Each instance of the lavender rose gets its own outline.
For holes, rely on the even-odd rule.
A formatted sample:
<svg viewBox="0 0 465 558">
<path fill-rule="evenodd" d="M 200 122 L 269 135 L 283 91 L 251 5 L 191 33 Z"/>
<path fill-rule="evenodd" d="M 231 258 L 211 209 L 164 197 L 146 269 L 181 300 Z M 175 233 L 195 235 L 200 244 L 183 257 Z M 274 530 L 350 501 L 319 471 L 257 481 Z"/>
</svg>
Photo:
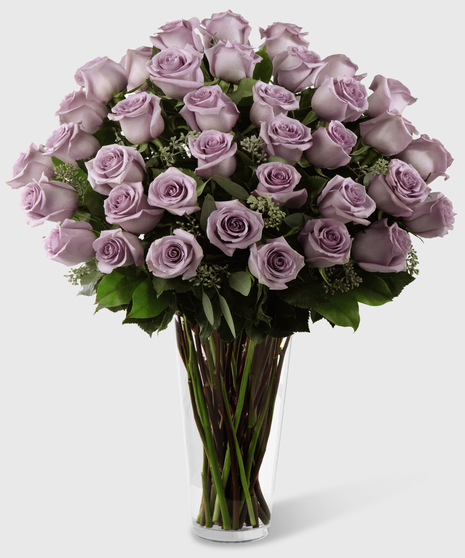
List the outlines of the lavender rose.
<svg viewBox="0 0 465 558">
<path fill-rule="evenodd" d="M 160 28 L 160 32 L 149 38 L 153 45 L 153 46 L 161 50 L 169 48 L 184 48 L 188 45 L 200 52 L 203 48 L 201 37 L 194 31 L 199 27 L 200 23 L 199 18 L 192 18 L 188 20 L 182 19 L 170 22 L 167 23 Z"/>
<path fill-rule="evenodd" d="M 349 154 L 357 141 L 357 136 L 353 132 L 349 130 L 339 121 L 332 120 L 327 127 L 321 126 L 312 133 L 312 146 L 305 153 L 307 160 L 316 167 L 330 169 L 347 165 L 351 159 Z"/>
<path fill-rule="evenodd" d="M 77 84 L 85 89 L 85 93 L 88 100 L 101 103 L 106 103 L 112 99 L 115 94 L 125 90 L 128 80 L 125 69 L 119 64 L 107 57 L 97 57 L 78 69 L 75 74 L 75 80 Z"/>
<path fill-rule="evenodd" d="M 149 186 L 148 199 L 148 203 L 152 206 L 164 209 L 173 214 L 178 215 L 191 214 L 201 208 L 197 205 L 197 195 L 196 191 L 197 185 L 195 179 L 185 174 L 175 167 L 170 167 L 155 178 Z"/>
<path fill-rule="evenodd" d="M 352 241 L 346 226 L 338 220 L 325 218 L 309 220 L 297 237 L 303 248 L 306 262 L 316 267 L 330 267 L 334 265 L 343 265 L 349 261 Z"/>
<path fill-rule="evenodd" d="M 219 85 L 204 86 L 186 95 L 183 100 L 185 104 L 180 111 L 180 113 L 192 130 L 199 132 L 206 130 L 211 129 L 226 133 L 230 132 L 237 122 L 240 113 L 237 107 L 225 93 L 224 94 Z"/>
<path fill-rule="evenodd" d="M 404 223 L 411 232 L 419 236 L 426 238 L 443 237 L 452 229 L 455 219 L 452 202 L 440 192 L 431 192 L 424 201 L 415 206 L 410 217 L 403 219 Z"/>
<path fill-rule="evenodd" d="M 318 88 L 323 82 L 326 76 L 333 78 L 344 77 L 349 78 L 353 78 L 359 81 L 364 78 L 367 74 L 357 75 L 356 74 L 358 67 L 350 58 L 343 54 L 334 54 L 336 55 L 331 55 L 323 59 L 324 66 L 323 67 L 316 77 L 315 86 Z"/>
<path fill-rule="evenodd" d="M 89 134 L 93 134 L 99 130 L 109 110 L 105 104 L 88 100 L 83 90 L 79 90 L 70 93 L 64 97 L 60 104 L 59 108 L 54 115 L 59 117 L 60 124 L 73 123 L 80 123 L 83 130 Z"/>
<path fill-rule="evenodd" d="M 94 190 L 105 195 L 109 194 L 112 188 L 124 182 L 141 182 L 146 172 L 144 160 L 141 155 L 135 148 L 126 146 L 116 145 L 106 145 L 99 150 L 94 159 L 85 163 L 88 173 L 88 179 Z"/>
<path fill-rule="evenodd" d="M 355 235 L 352 248 L 352 257 L 362 269 L 372 272 L 378 272 L 385 273 L 406 271 L 406 260 L 411 248 L 411 241 L 408 233 L 402 229 L 395 223 L 389 226 L 386 218 L 375 222 L 365 229 Z"/>
<path fill-rule="evenodd" d="M 295 93 L 300 92 L 309 87 L 313 87 L 319 72 L 323 69 L 324 63 L 318 54 L 301 46 L 289 46 L 286 51 L 278 54 L 273 59 L 273 76 L 276 83 Z"/>
<path fill-rule="evenodd" d="M 148 268 L 155 276 L 167 279 L 180 276 L 185 280 L 195 277 L 197 268 L 203 257 L 203 252 L 201 247 L 193 235 L 190 233 L 181 229 L 177 229 L 173 231 L 173 235 L 161 237 L 152 243 L 148 251 L 146 259 Z"/>
<path fill-rule="evenodd" d="M 251 122 L 257 126 L 262 122 L 267 122 L 281 114 L 286 116 L 289 111 L 298 109 L 300 100 L 293 93 L 278 85 L 273 85 L 267 84 L 258 80 L 252 89 L 253 95 L 253 103 L 249 114 Z"/>
<path fill-rule="evenodd" d="M 141 266 L 144 262 L 144 250 L 142 245 L 137 236 L 119 228 L 117 229 L 105 230 L 101 232 L 100 237 L 93 242 L 93 247 L 96 252 L 96 258 L 98 261 L 98 268 L 101 272 L 106 274 L 110 273 L 116 268 L 132 265 Z"/>
<path fill-rule="evenodd" d="M 130 91 L 139 88 L 139 90 L 145 90 L 147 86 L 145 83 L 149 77 L 149 73 L 147 69 L 147 64 L 150 60 L 152 56 L 152 48 L 146 46 L 142 46 L 135 49 L 128 49 L 125 56 L 121 59 L 120 64 L 122 65 L 126 72 L 128 79 L 127 89 Z"/>
<path fill-rule="evenodd" d="M 20 203 L 20 207 L 26 215 L 26 220 L 29 225 L 33 227 L 43 224 L 46 221 L 59 222 L 68 218 L 72 218 L 78 207 L 78 195 L 75 189 L 68 184 L 52 180 L 51 181 L 44 173 L 38 181 L 34 180 L 28 184 L 21 190 Z"/>
<path fill-rule="evenodd" d="M 439 140 L 435 139 L 431 139 L 428 135 L 424 134 L 414 140 L 402 151 L 397 154 L 398 158 L 410 164 L 416 168 L 422 178 L 429 184 L 438 177 L 442 175 L 445 179 L 449 178 L 445 171 L 452 164 L 453 160 L 451 155 Z"/>
<path fill-rule="evenodd" d="M 6 182 L 11 188 L 16 189 L 23 187 L 34 180 L 39 180 L 43 173 L 49 179 L 53 178 L 54 172 L 54 165 L 50 156 L 46 154 L 43 146 L 38 147 L 34 144 L 30 144 L 26 152 L 22 152 L 13 167 L 12 178 Z"/>
<path fill-rule="evenodd" d="M 95 255 L 95 251 L 93 247 L 93 243 L 97 238 L 90 224 L 86 222 L 65 219 L 61 225 L 57 225 L 44 240 L 43 244 L 47 255 L 49 259 L 60 263 L 67 266 L 73 266 L 91 260 Z"/>
<path fill-rule="evenodd" d="M 104 202 L 104 208 L 107 222 L 111 224 L 117 224 L 127 231 L 138 235 L 149 232 L 154 229 L 161 219 L 164 213 L 162 209 L 157 209 L 149 205 L 141 182 L 134 183 L 123 183 L 113 188 Z"/>
<path fill-rule="evenodd" d="M 115 105 L 108 117 L 111 121 L 119 121 L 122 130 L 128 141 L 134 144 L 142 144 L 150 141 L 156 138 L 164 131 L 165 125 L 161 112 L 160 98 L 151 93 L 143 92 L 130 95 Z"/>
<path fill-rule="evenodd" d="M 370 196 L 374 199 L 379 209 L 394 216 L 401 217 L 410 217 L 416 204 L 424 201 L 431 189 L 426 184 L 414 167 L 398 159 L 392 159 L 389 163 L 388 170 L 385 176 L 381 174 L 373 174 L 370 178 L 368 192 Z"/>
<path fill-rule="evenodd" d="M 266 150 L 269 155 L 281 157 L 290 164 L 294 164 L 299 161 L 304 151 L 308 150 L 312 144 L 312 137 L 310 128 L 303 125 L 300 121 L 281 115 L 280 115 L 267 122 L 261 122 L 260 137 L 264 140 Z"/>
<path fill-rule="evenodd" d="M 319 210 L 323 217 L 335 219 L 343 223 L 347 223 L 351 222 L 361 224 L 366 226 L 371 223 L 367 219 L 376 209 L 376 205 L 373 199 L 367 195 L 365 187 L 350 178 L 345 178 L 337 175 L 328 182 L 318 198 L 317 203 Z"/>
<path fill-rule="evenodd" d="M 417 99 L 412 96 L 408 88 L 397 80 L 377 75 L 373 80 L 369 88 L 374 92 L 368 98 L 368 102 L 369 106 L 367 112 L 369 116 L 374 117 L 387 111 L 401 114 L 406 107 L 414 103 Z"/>
<path fill-rule="evenodd" d="M 216 209 L 209 216 L 207 222 L 207 236 L 211 243 L 215 245 L 227 255 L 231 257 L 236 249 L 243 249 L 248 247 L 261 239 L 264 224 L 262 215 L 247 208 L 237 200 L 222 202 L 216 202 Z"/>
<path fill-rule="evenodd" d="M 205 48 L 210 48 L 213 37 L 217 41 L 234 41 L 241 44 L 248 45 L 251 28 L 248 21 L 240 15 L 229 11 L 213 14 L 210 19 L 204 19 L 202 22 L 203 27 L 199 29 L 204 37 Z"/>
<path fill-rule="evenodd" d="M 204 51 L 208 60 L 211 74 L 215 77 L 233 83 L 239 83 L 240 80 L 247 77 L 252 78 L 255 66 L 262 58 L 255 53 L 253 47 L 249 46 L 233 41 L 228 40 L 219 42 Z"/>
<path fill-rule="evenodd" d="M 328 121 L 335 120 L 342 122 L 351 122 L 356 120 L 368 109 L 367 92 L 365 86 L 354 78 L 344 76 L 335 78 L 326 75 L 321 84 L 316 90 L 312 98 L 311 105 L 313 109 L 320 119 Z"/>
<path fill-rule="evenodd" d="M 188 93 L 195 90 L 204 85 L 204 77 L 200 66 L 202 58 L 202 54 L 198 52 L 188 45 L 184 49 L 176 48 L 168 48 L 161 51 L 154 56 L 147 64 L 150 80 L 156 85 L 169 97 L 180 100 Z"/>
<path fill-rule="evenodd" d="M 288 47 L 298 46 L 299 47 L 307 47 L 310 43 L 303 37 L 309 33 L 306 32 L 302 33 L 302 27 L 292 24 L 276 22 L 266 28 L 266 30 L 259 28 L 259 31 L 262 39 L 265 39 L 264 44 L 266 44 L 268 54 L 272 61 L 275 56 L 282 52 L 286 51 Z"/>
<path fill-rule="evenodd" d="M 378 150 L 380 153 L 391 156 L 395 155 L 403 151 L 412 141 L 412 133 L 416 133 L 415 129 L 401 114 L 390 112 L 385 112 L 369 120 L 360 123 L 360 134 L 364 142 Z"/>
<path fill-rule="evenodd" d="M 189 137 L 189 148 L 193 156 L 197 159 L 198 163 L 195 173 L 202 178 L 209 178 L 215 175 L 226 177 L 231 176 L 234 172 L 236 168 L 236 161 L 235 154 L 237 150 L 237 144 L 233 142 L 233 135 L 213 130 L 204 130 L 197 138 Z"/>
<path fill-rule="evenodd" d="M 303 189 L 295 191 L 295 188 L 301 179 L 301 175 L 293 166 L 278 162 L 269 162 L 261 165 L 256 169 L 256 174 L 259 181 L 259 185 L 255 191 L 258 194 L 266 196 L 270 195 L 273 201 L 281 206 L 283 205 L 292 208 L 299 208 L 306 202 L 308 195 L 307 190 Z"/>
<path fill-rule="evenodd" d="M 65 163 L 71 164 L 77 168 L 77 160 L 86 159 L 95 155 L 100 147 L 99 141 L 91 134 L 84 131 L 80 124 L 76 123 L 67 123 L 62 125 L 46 140 L 45 147 L 46 154 L 57 158 Z"/>
</svg>

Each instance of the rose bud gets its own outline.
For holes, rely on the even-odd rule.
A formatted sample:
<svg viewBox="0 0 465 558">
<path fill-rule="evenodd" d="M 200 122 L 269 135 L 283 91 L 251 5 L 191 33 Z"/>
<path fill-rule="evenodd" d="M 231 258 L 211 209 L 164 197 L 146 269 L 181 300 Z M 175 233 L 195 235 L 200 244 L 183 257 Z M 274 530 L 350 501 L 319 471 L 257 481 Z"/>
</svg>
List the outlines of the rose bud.
<svg viewBox="0 0 465 558">
<path fill-rule="evenodd" d="M 92 227 L 89 223 L 80 221 L 74 221 L 66 218 L 62 223 L 51 230 L 49 234 L 44 240 L 44 248 L 49 259 L 70 267 L 82 263 L 89 261 L 94 258 L 95 254 L 93 243 L 96 239 L 96 234 L 92 231 Z"/>
</svg>

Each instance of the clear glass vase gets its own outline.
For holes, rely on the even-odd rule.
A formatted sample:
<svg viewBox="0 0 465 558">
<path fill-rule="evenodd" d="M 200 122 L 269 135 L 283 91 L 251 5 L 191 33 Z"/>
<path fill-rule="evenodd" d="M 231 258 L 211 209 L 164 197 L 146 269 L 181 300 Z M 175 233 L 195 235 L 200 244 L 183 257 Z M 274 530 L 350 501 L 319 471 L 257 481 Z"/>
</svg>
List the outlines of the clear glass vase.
<svg viewBox="0 0 465 558">
<path fill-rule="evenodd" d="M 176 334 L 179 353 L 178 365 L 185 437 L 193 532 L 201 538 L 219 542 L 241 542 L 257 540 L 267 535 L 270 523 L 290 353 L 291 338 L 267 338 L 256 345 L 243 332 L 230 343 L 223 342 L 216 332 L 201 343 L 198 326 L 190 324 L 184 316 L 176 315 Z"/>
</svg>

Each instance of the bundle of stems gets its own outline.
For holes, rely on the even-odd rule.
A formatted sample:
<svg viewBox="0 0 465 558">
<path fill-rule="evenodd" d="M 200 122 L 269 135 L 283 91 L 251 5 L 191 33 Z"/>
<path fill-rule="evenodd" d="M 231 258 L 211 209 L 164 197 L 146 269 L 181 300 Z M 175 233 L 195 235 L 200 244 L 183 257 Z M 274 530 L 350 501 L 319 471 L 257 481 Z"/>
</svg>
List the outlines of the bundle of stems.
<svg viewBox="0 0 465 558">
<path fill-rule="evenodd" d="M 268 337 L 260 343 L 254 343 L 243 331 L 230 343 L 224 342 L 216 331 L 205 341 L 201 343 L 198 325 L 189 323 L 184 315 L 178 313 L 175 320 L 178 349 L 187 373 L 187 377 L 194 418 L 203 446 L 202 497 L 197 521 L 201 526 L 210 527 L 216 525 L 226 530 L 237 530 L 246 526 L 257 527 L 270 521 L 271 513 L 260 486 L 259 475 L 272 425 L 273 413 L 284 359 L 291 337 L 281 338 Z"/>
</svg>

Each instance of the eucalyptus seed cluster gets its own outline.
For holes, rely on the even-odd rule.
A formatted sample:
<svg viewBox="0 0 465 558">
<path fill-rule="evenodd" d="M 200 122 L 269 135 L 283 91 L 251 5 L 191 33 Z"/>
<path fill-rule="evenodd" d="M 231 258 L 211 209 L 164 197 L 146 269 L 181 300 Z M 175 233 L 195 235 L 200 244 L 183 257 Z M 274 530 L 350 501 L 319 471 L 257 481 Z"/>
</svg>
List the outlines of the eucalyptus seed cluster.
<svg viewBox="0 0 465 558">
<path fill-rule="evenodd" d="M 192 277 L 189 281 L 193 283 L 194 286 L 201 286 L 205 288 L 214 287 L 219 287 L 224 277 L 229 276 L 228 267 L 227 265 L 223 266 L 215 264 L 208 264 L 204 263 L 199 265 L 196 272 L 196 276 Z"/>
<path fill-rule="evenodd" d="M 185 220 L 176 222 L 177 228 L 180 228 L 193 235 L 197 238 L 203 235 L 200 225 L 197 219 L 190 215 L 185 214 L 184 218 Z"/>
<path fill-rule="evenodd" d="M 407 268 L 407 272 L 411 275 L 414 276 L 419 274 L 419 268 L 418 270 L 419 262 L 419 261 L 417 253 L 413 247 L 412 247 L 407 257 L 406 264 Z"/>
<path fill-rule="evenodd" d="M 196 132 L 188 132 L 187 134 L 181 133 L 179 137 L 172 136 L 168 144 L 164 145 L 156 141 L 155 142 L 158 147 L 158 154 L 162 162 L 166 166 L 173 166 L 179 156 L 186 159 L 191 157 L 190 151 L 188 147 L 188 137 L 196 137 L 200 134 Z"/>
<path fill-rule="evenodd" d="M 279 228 L 287 215 L 281 210 L 279 205 L 273 201 L 270 195 L 264 196 L 260 195 L 257 197 L 252 195 L 247 199 L 247 203 L 252 210 L 259 212 L 263 214 L 264 228 Z"/>
<path fill-rule="evenodd" d="M 266 162 L 268 157 L 267 153 L 264 149 L 264 144 L 263 140 L 255 135 L 253 135 L 240 141 L 240 144 L 243 150 L 249 154 L 254 162 L 259 165 Z"/>
<path fill-rule="evenodd" d="M 65 183 L 70 185 L 75 188 L 80 198 L 84 195 L 89 185 L 85 173 L 79 169 L 75 168 L 72 164 L 64 163 L 56 166 L 55 167 L 53 180 Z"/>
<path fill-rule="evenodd" d="M 324 269 L 329 283 L 324 285 L 325 291 L 328 293 L 333 294 L 337 291 L 344 293 L 358 287 L 364 281 L 356 272 L 354 268 L 354 261 L 349 261 L 348 263 L 341 266 L 335 266 Z"/>
<path fill-rule="evenodd" d="M 381 174 L 385 175 L 388 171 L 389 167 L 389 163 L 390 161 L 384 158 L 380 157 L 380 158 L 376 160 L 376 161 L 372 167 L 370 167 L 369 172 L 371 172 L 377 174 Z"/>
</svg>

